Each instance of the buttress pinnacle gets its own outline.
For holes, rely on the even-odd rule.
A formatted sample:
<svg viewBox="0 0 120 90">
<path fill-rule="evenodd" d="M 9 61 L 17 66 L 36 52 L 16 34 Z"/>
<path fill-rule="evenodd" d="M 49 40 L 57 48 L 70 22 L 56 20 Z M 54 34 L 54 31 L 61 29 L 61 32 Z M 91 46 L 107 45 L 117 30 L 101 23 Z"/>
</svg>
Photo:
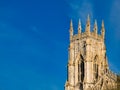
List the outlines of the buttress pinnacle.
<svg viewBox="0 0 120 90">
<path fill-rule="evenodd" d="M 70 24 L 70 36 L 74 35 L 73 34 L 73 24 L 71 19 Z"/>
<path fill-rule="evenodd" d="M 102 23 L 101 32 L 102 37 L 104 40 L 105 32 L 104 21 L 102 19 Z"/>
<path fill-rule="evenodd" d="M 90 17 L 88 13 L 87 19 L 88 23 L 90 21 Z"/>
<path fill-rule="evenodd" d="M 71 18 L 70 24 L 70 28 L 73 27 L 72 19 Z"/>
<path fill-rule="evenodd" d="M 94 27 L 94 31 L 96 35 L 98 30 L 97 24 L 97 20 L 95 20 Z"/>
<path fill-rule="evenodd" d="M 78 27 L 78 34 L 82 33 L 81 32 L 81 22 L 79 18 Z"/>
<path fill-rule="evenodd" d="M 70 31 L 69 29 L 70 35 L 70 42 L 72 40 L 73 32 L 73 24 L 71 19 L 70 24 Z"/>
<path fill-rule="evenodd" d="M 90 31 L 90 18 L 88 13 L 88 16 L 86 26 L 86 31 L 85 29 L 86 33 L 88 33 L 89 35 Z"/>
<path fill-rule="evenodd" d="M 104 28 L 104 21 L 102 19 L 102 28 Z"/>
</svg>

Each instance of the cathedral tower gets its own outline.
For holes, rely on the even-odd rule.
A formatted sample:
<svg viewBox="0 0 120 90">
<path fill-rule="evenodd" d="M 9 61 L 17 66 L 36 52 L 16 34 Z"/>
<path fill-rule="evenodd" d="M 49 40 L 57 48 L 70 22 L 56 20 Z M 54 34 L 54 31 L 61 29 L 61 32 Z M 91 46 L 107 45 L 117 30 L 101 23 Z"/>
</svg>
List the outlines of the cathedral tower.
<svg viewBox="0 0 120 90">
<path fill-rule="evenodd" d="M 67 70 L 68 70 L 67 75 L 68 75 L 67 78 L 65 85 L 65 90 L 103 90 L 112 87 L 112 88 L 116 88 L 116 75 L 109 70 L 108 62 L 106 54 L 106 49 L 104 41 L 105 41 L 105 31 L 104 22 L 102 21 L 101 29 L 101 33 L 99 36 L 98 31 L 97 21 L 95 20 L 93 31 L 90 30 L 90 18 L 88 14 L 87 22 L 86 23 L 85 32 L 82 32 L 81 23 L 79 19 L 78 26 L 78 34 L 75 34 L 74 36 L 74 32 L 72 20 L 71 19 L 70 26 L 70 39 L 68 63 Z"/>
</svg>

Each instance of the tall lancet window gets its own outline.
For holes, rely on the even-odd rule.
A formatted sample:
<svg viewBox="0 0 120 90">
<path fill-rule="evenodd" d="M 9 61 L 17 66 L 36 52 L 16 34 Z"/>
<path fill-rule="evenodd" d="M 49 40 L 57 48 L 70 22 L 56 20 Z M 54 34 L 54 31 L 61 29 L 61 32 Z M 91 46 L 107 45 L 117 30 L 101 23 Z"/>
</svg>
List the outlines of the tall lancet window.
<svg viewBox="0 0 120 90">
<path fill-rule="evenodd" d="M 86 54 L 86 42 L 84 40 L 83 45 L 83 50 L 85 56 Z"/>
<path fill-rule="evenodd" d="M 94 61 L 94 79 L 97 80 L 98 78 L 98 66 L 97 62 L 98 60 L 98 56 L 95 56 Z"/>
<path fill-rule="evenodd" d="M 84 79 L 84 75 L 85 71 L 84 66 L 84 60 L 82 55 L 80 55 L 81 61 L 81 65 L 80 63 L 81 71 L 80 69 L 81 75 L 81 80 L 83 83 Z"/>
</svg>

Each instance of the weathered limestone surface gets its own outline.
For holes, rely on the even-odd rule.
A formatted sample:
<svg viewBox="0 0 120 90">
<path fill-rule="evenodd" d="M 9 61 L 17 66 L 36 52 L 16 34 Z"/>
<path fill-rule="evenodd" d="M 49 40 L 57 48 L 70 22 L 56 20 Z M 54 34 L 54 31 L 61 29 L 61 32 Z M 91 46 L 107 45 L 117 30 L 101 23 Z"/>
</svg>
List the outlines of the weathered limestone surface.
<svg viewBox="0 0 120 90">
<path fill-rule="evenodd" d="M 74 33 L 72 21 L 71 20 L 70 27 L 70 41 L 69 52 L 68 69 L 68 78 L 66 81 L 65 86 L 65 90 L 103 90 L 107 89 L 116 88 L 117 76 L 109 70 L 108 62 L 106 54 L 106 49 L 104 41 L 105 36 L 105 32 L 104 23 L 102 20 L 101 33 L 101 35 L 97 34 L 98 29 L 97 27 L 97 23 L 96 19 L 95 22 L 93 32 L 90 31 L 90 19 L 88 15 L 88 19 L 86 25 L 85 32 L 81 33 L 81 23 L 79 19 L 78 28 L 78 34 L 72 34 Z"/>
</svg>

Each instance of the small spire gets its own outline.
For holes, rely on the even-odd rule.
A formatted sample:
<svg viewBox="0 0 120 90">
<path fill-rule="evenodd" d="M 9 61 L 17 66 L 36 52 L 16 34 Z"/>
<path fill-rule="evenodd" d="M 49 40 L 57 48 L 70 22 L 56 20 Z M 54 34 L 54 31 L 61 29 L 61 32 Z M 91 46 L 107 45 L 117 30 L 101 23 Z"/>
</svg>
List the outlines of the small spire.
<svg viewBox="0 0 120 90">
<path fill-rule="evenodd" d="M 81 32 L 81 22 L 79 18 L 78 27 L 78 34 L 82 33 Z"/>
<path fill-rule="evenodd" d="M 94 27 L 94 31 L 96 35 L 98 30 L 97 24 L 97 20 L 95 20 Z"/>
<path fill-rule="evenodd" d="M 104 20 L 102 20 L 102 28 L 104 28 Z"/>
<path fill-rule="evenodd" d="M 70 25 L 70 35 L 73 35 L 73 25 L 72 20 L 71 18 Z"/>
<path fill-rule="evenodd" d="M 70 42 L 72 40 L 73 32 L 73 25 L 72 20 L 71 18 L 70 25 L 70 31 L 69 29 L 70 35 Z"/>
<path fill-rule="evenodd" d="M 95 24 L 97 27 L 97 20 L 95 18 Z"/>
<path fill-rule="evenodd" d="M 81 26 L 81 22 L 79 18 L 79 20 L 78 25 Z"/>
<path fill-rule="evenodd" d="M 90 17 L 88 13 L 87 20 L 88 21 L 90 21 Z"/>
<path fill-rule="evenodd" d="M 90 31 L 90 18 L 88 13 L 88 16 L 86 26 L 86 31 L 85 29 L 86 33 L 88 33 L 89 35 Z"/>
<path fill-rule="evenodd" d="M 105 32 L 104 21 L 102 20 L 101 32 L 102 37 L 104 40 Z"/>
<path fill-rule="evenodd" d="M 70 22 L 70 27 L 73 27 L 72 18 Z"/>
</svg>

